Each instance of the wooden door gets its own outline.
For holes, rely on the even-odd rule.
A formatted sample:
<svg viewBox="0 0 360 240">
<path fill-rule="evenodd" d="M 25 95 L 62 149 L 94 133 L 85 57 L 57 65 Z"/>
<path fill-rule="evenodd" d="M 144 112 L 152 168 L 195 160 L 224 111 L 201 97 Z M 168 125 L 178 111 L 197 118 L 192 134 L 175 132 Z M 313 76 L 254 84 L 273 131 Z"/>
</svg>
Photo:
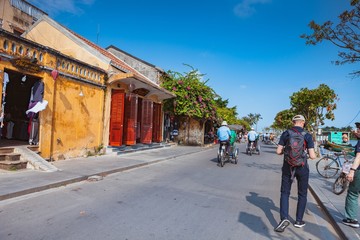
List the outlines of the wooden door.
<svg viewBox="0 0 360 240">
<path fill-rule="evenodd" d="M 161 109 L 161 104 L 155 103 L 154 102 L 153 118 L 153 122 L 152 137 L 152 141 L 155 142 L 161 142 L 162 140 L 162 123 L 161 118 L 162 114 Z"/>
<path fill-rule="evenodd" d="M 153 102 L 150 100 L 143 99 L 142 109 L 142 113 L 141 128 L 141 143 L 149 144 L 152 143 L 152 134 L 153 114 Z"/>
<path fill-rule="evenodd" d="M 112 146 L 121 146 L 122 144 L 123 133 L 124 115 L 124 100 L 125 94 L 123 91 L 119 90 L 112 90 L 111 101 L 110 120 L 110 124 L 109 145 Z"/>
<path fill-rule="evenodd" d="M 125 145 L 134 145 L 136 144 L 136 140 L 137 120 L 137 114 L 138 100 L 138 96 L 135 94 L 131 93 L 126 95 L 125 100 L 125 106 L 124 133 L 124 141 Z"/>
</svg>

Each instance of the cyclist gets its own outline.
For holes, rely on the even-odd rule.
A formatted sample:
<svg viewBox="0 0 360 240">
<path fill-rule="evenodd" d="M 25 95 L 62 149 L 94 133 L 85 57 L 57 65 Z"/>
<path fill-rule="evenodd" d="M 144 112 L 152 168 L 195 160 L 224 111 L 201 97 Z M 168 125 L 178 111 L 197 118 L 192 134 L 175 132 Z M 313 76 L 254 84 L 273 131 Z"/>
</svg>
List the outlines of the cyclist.
<svg viewBox="0 0 360 240">
<path fill-rule="evenodd" d="M 223 121 L 220 128 L 217 130 L 217 134 L 219 142 L 220 143 L 219 150 L 221 150 L 221 146 L 224 142 L 225 143 L 226 149 L 225 151 L 227 155 L 228 154 L 228 150 L 229 142 L 231 134 L 231 132 L 228 126 L 226 121 Z"/>
<path fill-rule="evenodd" d="M 258 149 L 257 146 L 257 141 L 259 138 L 259 134 L 255 131 L 253 127 L 252 127 L 250 132 L 249 130 L 247 137 L 248 135 L 248 149 L 250 149 L 251 142 L 255 143 L 254 144 L 254 146 L 257 150 Z"/>
</svg>

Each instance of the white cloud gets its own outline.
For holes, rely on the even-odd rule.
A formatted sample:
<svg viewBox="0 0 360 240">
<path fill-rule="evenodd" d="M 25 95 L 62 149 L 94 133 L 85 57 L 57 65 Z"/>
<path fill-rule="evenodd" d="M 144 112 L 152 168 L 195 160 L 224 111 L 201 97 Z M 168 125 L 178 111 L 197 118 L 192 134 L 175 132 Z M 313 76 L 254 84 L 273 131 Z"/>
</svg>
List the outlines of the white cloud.
<svg viewBox="0 0 360 240">
<path fill-rule="evenodd" d="M 257 12 L 254 6 L 254 5 L 259 4 L 265 4 L 271 2 L 271 0 L 243 0 L 242 2 L 238 4 L 234 7 L 234 11 L 235 15 L 241 17 L 241 18 L 245 18 L 250 16 Z"/>
<path fill-rule="evenodd" d="M 72 14 L 79 15 L 83 13 L 82 7 L 85 5 L 91 5 L 96 1 L 94 0 L 64 0 L 60 1 L 56 0 L 28 0 L 28 2 L 29 2 L 42 10 L 46 12 L 50 15 L 55 15 L 61 12 L 71 13 Z"/>
</svg>

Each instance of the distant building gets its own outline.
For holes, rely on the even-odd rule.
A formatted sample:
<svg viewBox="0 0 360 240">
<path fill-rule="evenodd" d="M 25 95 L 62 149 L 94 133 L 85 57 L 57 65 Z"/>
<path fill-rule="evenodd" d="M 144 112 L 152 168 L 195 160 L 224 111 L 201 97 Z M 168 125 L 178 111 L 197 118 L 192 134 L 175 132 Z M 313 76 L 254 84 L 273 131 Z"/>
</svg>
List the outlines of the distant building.
<svg viewBox="0 0 360 240">
<path fill-rule="evenodd" d="M 23 0 L 0 0 L 0 28 L 17 35 L 20 35 L 26 31 L 33 24 L 40 18 L 44 15 L 48 15 L 45 12 L 33 5 Z"/>
</svg>

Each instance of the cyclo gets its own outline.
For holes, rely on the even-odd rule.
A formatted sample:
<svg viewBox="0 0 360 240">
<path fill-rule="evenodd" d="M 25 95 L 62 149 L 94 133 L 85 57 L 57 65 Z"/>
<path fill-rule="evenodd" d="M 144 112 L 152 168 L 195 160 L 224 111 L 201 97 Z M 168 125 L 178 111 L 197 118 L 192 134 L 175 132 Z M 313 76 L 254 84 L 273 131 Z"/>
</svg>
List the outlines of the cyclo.
<svg viewBox="0 0 360 240">
<path fill-rule="evenodd" d="M 220 166 L 223 167 L 226 161 L 233 162 L 231 163 L 237 164 L 238 160 L 238 152 L 239 152 L 238 148 L 234 145 L 229 145 L 228 148 L 228 152 L 226 152 L 226 146 L 227 142 L 225 141 L 220 141 L 220 147 L 218 150 L 217 159 Z"/>
</svg>

